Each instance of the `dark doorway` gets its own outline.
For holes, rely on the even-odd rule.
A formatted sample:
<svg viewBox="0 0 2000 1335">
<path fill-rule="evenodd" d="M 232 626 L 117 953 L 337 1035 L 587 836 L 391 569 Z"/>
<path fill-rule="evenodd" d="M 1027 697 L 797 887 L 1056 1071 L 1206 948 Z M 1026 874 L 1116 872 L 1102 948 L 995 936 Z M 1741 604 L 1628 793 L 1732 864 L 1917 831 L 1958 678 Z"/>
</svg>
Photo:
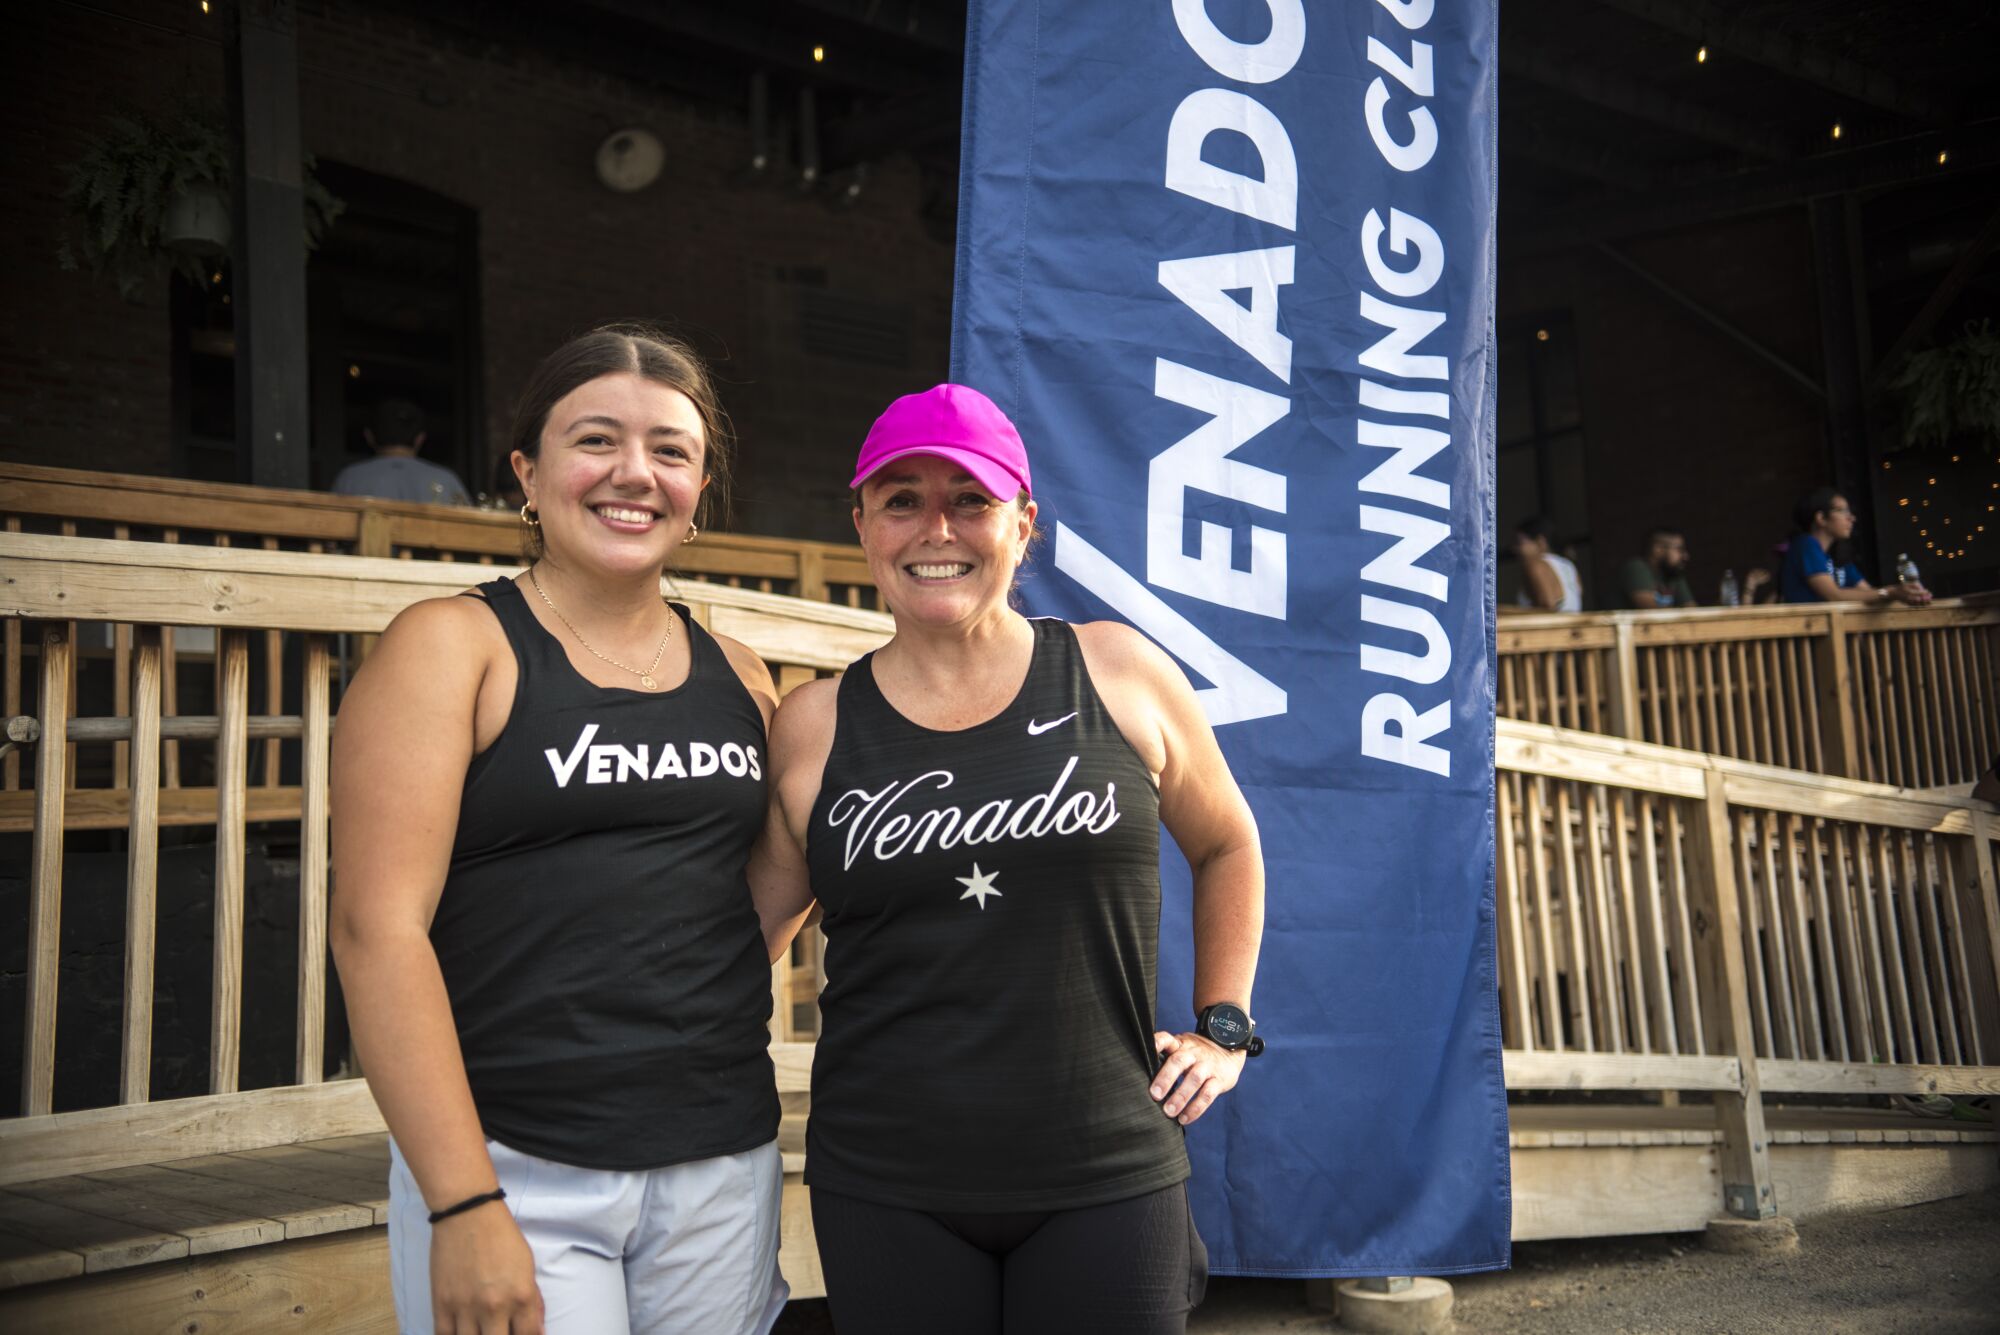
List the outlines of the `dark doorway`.
<svg viewBox="0 0 2000 1335">
<path fill-rule="evenodd" d="M 369 456 L 362 433 L 379 401 L 394 396 L 419 404 L 429 418 L 423 457 L 452 469 L 477 493 L 484 459 L 476 212 L 424 188 L 324 159 L 315 166 L 318 177 L 345 205 L 307 262 L 313 487 L 326 490 L 344 465 Z M 174 467 L 179 476 L 222 482 L 248 481 L 248 456 L 236 447 L 233 314 L 228 268 L 219 261 L 201 285 L 175 276 L 172 302 Z"/>
<path fill-rule="evenodd" d="M 341 467 L 369 455 L 361 433 L 378 401 L 391 396 L 409 400 L 422 407 L 430 420 L 422 457 L 452 469 L 477 492 L 484 456 L 479 337 L 476 212 L 419 186 L 324 160 L 316 167 L 321 180 L 346 206 L 308 263 L 314 484 L 328 488 Z"/>
</svg>

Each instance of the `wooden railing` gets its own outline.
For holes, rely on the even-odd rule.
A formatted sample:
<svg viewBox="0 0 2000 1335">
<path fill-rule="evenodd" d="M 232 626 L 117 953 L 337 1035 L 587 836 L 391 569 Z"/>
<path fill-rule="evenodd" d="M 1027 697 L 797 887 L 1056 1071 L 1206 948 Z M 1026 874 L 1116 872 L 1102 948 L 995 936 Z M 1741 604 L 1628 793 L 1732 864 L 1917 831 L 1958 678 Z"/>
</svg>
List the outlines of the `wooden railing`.
<svg viewBox="0 0 2000 1335">
<path fill-rule="evenodd" d="M 22 1120 L 0 1125 L 0 1182 L 157 1157 L 163 1137 L 190 1153 L 222 1153 L 247 1135 L 264 1144 L 273 1126 L 327 1136 L 380 1127 L 361 1087 L 315 1092 L 325 1067 L 328 761 L 339 636 L 379 633 L 403 606 L 468 586 L 464 565 L 0 533 L 0 610 L 28 662 L 25 708 L 9 714 L 10 760 L 28 756 L 23 789 L 0 795 L 3 829 L 31 835 Z M 66 832 L 125 829 L 127 873 L 119 1100 L 129 1107 L 52 1115 L 57 1072 L 56 1005 Z M 208 1034 L 208 1098 L 149 1105 L 161 828 L 188 825 L 214 828 L 213 961 Z M 258 1092 L 237 1108 L 242 1042 L 246 831 L 275 821 L 295 831 L 299 850 L 295 1086 Z M 887 616 L 718 586 L 686 585 L 677 593 L 703 624 L 747 643 L 769 661 L 782 690 L 842 666 L 887 638 Z M 109 623 L 128 630 L 126 712 L 77 711 L 72 683 L 81 633 Z M 212 712 L 168 718 L 163 712 L 164 638 L 172 632 L 212 636 L 216 687 Z M 270 694 L 293 712 L 252 713 L 253 642 L 277 636 L 281 680 Z M 175 744 L 187 749 L 177 782 L 167 782 L 165 758 Z M 775 981 L 789 992 L 791 969 L 784 967 Z M 114 746 L 123 752 L 116 765 L 103 763 Z"/>
<path fill-rule="evenodd" d="M 1634 739 L 1790 768 L 1911 788 L 1945 787 L 1971 783 L 2000 755 L 2000 599 L 1986 597 L 1937 603 L 1923 609 L 1825 606 L 1506 616 L 1499 623 L 1498 711 L 1505 717 Z"/>
<path fill-rule="evenodd" d="M 1510 1087 L 1712 1090 L 1723 1134 L 1726 1208 L 1741 1215 L 1769 1214 L 1772 1207 L 1762 1094 L 2000 1093 L 2000 914 L 1994 856 L 2000 813 L 1968 800 L 1927 799 L 1875 785 L 1502 720 L 1497 741 L 1497 895 L 1502 1023 Z"/>
<path fill-rule="evenodd" d="M 404 503 L 319 493 L 0 463 L 0 524 L 8 531 L 223 546 L 513 565 L 522 557 L 521 524 L 517 514 L 455 506 Z M 878 607 L 871 575 L 858 546 L 707 531 L 676 555 L 677 573 L 690 579 L 856 607 Z"/>
<path fill-rule="evenodd" d="M 380 1121 L 360 1081 L 325 1081 L 326 763 L 337 636 L 379 632 L 402 606 L 467 584 L 463 566 L 0 534 L 0 608 L 34 654 L 32 727 L 19 730 L 35 784 L 14 796 L 32 834 L 22 1117 L 0 1122 L 0 1185 L 165 1158 L 380 1130 Z M 1763 1093 L 2000 1092 L 2000 910 L 1994 861 L 2000 813 L 1982 804 L 1502 719 L 1497 740 L 1499 995 L 1509 1088 L 1699 1090 L 1714 1097 L 1729 1209 L 1753 1215 L 1771 1210 Z M 59 1053 L 55 1017 L 66 839 L 76 810 L 129 831 L 119 1106 L 52 1113 Z M 215 828 L 208 1095 L 152 1102 L 147 1080 L 160 827 L 177 822 Z M 240 1093 L 245 827 L 287 821 L 299 841 L 294 1084 Z M 718 587 L 689 600 L 707 625 L 742 639 L 775 665 L 782 689 L 842 666 L 887 636 L 884 616 Z M 774 973 L 773 1051 L 783 1091 L 802 1096 L 811 1062 L 817 960 L 811 935 Z M 103 622 L 132 628 L 128 717 L 72 709 L 68 680 L 79 628 Z M 161 706 L 163 632 L 200 628 L 218 637 L 215 710 L 168 725 Z M 282 636 L 287 713 L 251 715 L 251 636 Z M 209 750 L 200 787 L 170 791 L 161 778 L 168 739 Z M 73 751 L 128 747 L 109 785 L 80 787 Z M 288 763 L 256 776 L 263 749 L 276 742 Z"/>
</svg>

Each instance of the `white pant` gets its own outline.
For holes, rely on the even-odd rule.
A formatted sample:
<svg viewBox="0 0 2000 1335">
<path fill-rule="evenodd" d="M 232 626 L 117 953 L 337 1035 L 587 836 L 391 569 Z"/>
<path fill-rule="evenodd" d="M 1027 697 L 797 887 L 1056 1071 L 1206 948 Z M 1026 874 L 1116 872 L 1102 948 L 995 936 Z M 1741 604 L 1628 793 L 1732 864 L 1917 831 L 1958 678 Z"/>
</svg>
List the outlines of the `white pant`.
<svg viewBox="0 0 2000 1335">
<path fill-rule="evenodd" d="M 790 1295 L 777 1262 L 783 1177 L 781 1154 L 775 1141 L 752 1150 L 643 1172 L 615 1172 L 560 1165 L 489 1141 L 488 1149 L 510 1208 L 533 1252 L 549 1335 L 610 1335 L 625 1331 L 665 1335 L 767 1335 Z M 399 1328 L 406 1335 L 432 1335 L 429 1212 L 399 1151 L 392 1142 L 389 1231 L 392 1287 Z"/>
</svg>

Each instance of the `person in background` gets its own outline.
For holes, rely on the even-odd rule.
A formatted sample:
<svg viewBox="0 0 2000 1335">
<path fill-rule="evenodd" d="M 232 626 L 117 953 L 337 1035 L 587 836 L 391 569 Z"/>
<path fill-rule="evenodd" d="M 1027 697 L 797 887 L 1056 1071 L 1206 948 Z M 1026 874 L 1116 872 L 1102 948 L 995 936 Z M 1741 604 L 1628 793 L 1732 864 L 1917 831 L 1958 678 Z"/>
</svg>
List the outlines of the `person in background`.
<svg viewBox="0 0 2000 1335">
<path fill-rule="evenodd" d="M 1514 551 L 1522 566 L 1522 587 L 1517 599 L 1521 606 L 1547 611 L 1578 612 L 1583 611 L 1582 586 L 1576 564 L 1553 550 L 1545 522 L 1538 517 L 1527 517 L 1515 525 L 1513 537 Z"/>
<path fill-rule="evenodd" d="M 1782 598 L 1785 603 L 1839 602 L 1927 604 L 1933 596 L 1916 580 L 1901 581 L 1882 587 L 1871 586 L 1851 559 L 1849 547 L 1857 519 L 1846 496 L 1831 487 L 1820 487 L 1802 499 L 1793 512 L 1797 533 L 1789 544 L 1781 577 Z"/>
<path fill-rule="evenodd" d="M 336 494 L 420 503 L 470 505 L 472 500 L 464 484 L 453 471 L 417 457 L 426 437 L 427 420 L 421 407 L 403 398 L 386 398 L 376 406 L 372 425 L 362 432 L 375 457 L 346 466 L 336 478 L 332 489 Z"/>
<path fill-rule="evenodd" d="M 1627 607 L 1646 610 L 1696 606 L 1696 600 L 1686 578 L 1688 554 L 1684 535 L 1676 529 L 1661 526 L 1648 531 L 1646 556 L 1630 558 L 1621 568 L 1619 582 Z"/>
</svg>

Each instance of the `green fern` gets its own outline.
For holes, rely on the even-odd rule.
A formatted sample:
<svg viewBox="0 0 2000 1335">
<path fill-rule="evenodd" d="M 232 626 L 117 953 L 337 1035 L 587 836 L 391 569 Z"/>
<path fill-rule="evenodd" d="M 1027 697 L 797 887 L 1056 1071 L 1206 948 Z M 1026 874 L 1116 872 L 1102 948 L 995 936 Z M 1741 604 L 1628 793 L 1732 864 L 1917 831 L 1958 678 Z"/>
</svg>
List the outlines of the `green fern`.
<svg viewBox="0 0 2000 1335">
<path fill-rule="evenodd" d="M 1994 331 L 1990 320 L 1969 321 L 1960 338 L 1907 356 L 1887 386 L 1900 406 L 1903 449 L 1916 449 L 1953 445 L 2000 453 L 2000 334 Z"/>
<path fill-rule="evenodd" d="M 163 260 L 197 284 L 207 280 L 208 261 L 166 248 L 163 238 L 165 219 L 174 201 L 191 189 L 212 188 L 228 201 L 233 183 L 233 152 L 220 118 L 204 105 L 186 104 L 165 115 L 117 114 L 106 118 L 103 130 L 65 170 L 64 198 L 74 226 L 58 247 L 58 261 L 64 269 L 81 269 L 114 282 L 125 299 L 137 300 Z M 313 158 L 304 157 L 304 242 L 310 251 L 345 206 L 313 177 Z"/>
</svg>

